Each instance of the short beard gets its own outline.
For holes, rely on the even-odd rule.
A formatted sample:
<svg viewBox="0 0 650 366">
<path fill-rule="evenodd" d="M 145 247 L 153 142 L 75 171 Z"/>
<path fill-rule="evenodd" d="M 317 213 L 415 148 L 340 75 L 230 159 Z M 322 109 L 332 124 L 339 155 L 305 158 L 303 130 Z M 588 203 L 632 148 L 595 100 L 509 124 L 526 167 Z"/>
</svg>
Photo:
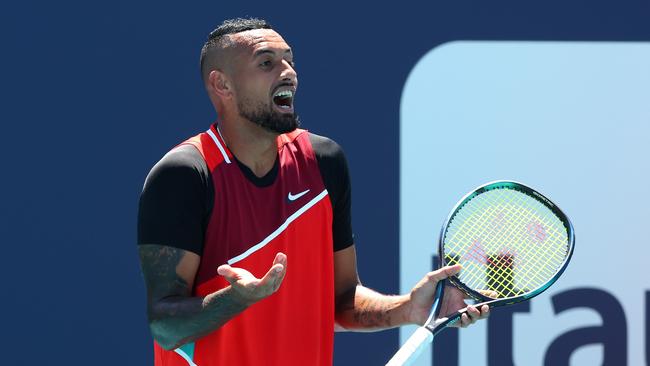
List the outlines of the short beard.
<svg viewBox="0 0 650 366">
<path fill-rule="evenodd" d="M 240 116 L 260 126 L 269 131 L 280 134 L 291 132 L 298 128 L 300 125 L 300 121 L 296 113 L 288 114 L 284 114 L 276 111 L 271 108 L 267 109 L 264 105 L 259 105 L 258 108 L 250 108 L 250 103 L 242 102 L 237 104 L 240 112 Z"/>
</svg>

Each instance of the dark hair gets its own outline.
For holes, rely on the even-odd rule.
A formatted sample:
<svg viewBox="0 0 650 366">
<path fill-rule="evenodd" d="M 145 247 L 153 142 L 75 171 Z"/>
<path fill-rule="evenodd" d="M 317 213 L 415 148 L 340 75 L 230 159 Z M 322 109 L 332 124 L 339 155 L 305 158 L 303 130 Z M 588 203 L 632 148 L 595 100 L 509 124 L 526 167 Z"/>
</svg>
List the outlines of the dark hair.
<svg viewBox="0 0 650 366">
<path fill-rule="evenodd" d="M 266 20 L 255 18 L 236 18 L 226 20 L 218 27 L 209 34 L 207 43 L 211 42 L 211 41 L 228 34 L 233 34 L 255 29 L 272 29 L 272 27 Z"/>
<path fill-rule="evenodd" d="M 271 25 L 265 20 L 256 18 L 235 18 L 226 20 L 209 34 L 208 39 L 203 46 L 201 51 L 200 62 L 201 76 L 205 79 L 207 71 L 206 68 L 207 64 L 206 59 L 211 51 L 223 48 L 228 45 L 228 35 L 256 29 L 273 29 Z"/>
</svg>

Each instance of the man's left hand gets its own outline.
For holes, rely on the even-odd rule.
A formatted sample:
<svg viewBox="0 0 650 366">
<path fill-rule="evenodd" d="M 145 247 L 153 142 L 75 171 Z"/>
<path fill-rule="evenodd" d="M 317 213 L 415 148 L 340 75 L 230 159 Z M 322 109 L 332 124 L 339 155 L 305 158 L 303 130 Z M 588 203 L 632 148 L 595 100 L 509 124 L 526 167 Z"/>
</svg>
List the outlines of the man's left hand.
<svg viewBox="0 0 650 366">
<path fill-rule="evenodd" d="M 434 300 L 435 292 L 438 282 L 456 274 L 460 271 L 461 265 L 445 266 L 438 270 L 427 273 L 422 280 L 418 282 L 410 292 L 409 311 L 411 322 L 421 325 L 427 320 Z M 440 316 L 445 317 L 463 309 L 467 308 L 467 312 L 461 316 L 460 321 L 455 323 L 454 326 L 466 327 L 474 323 L 478 320 L 489 317 L 489 306 L 483 305 L 480 310 L 471 305 L 465 303 L 465 296 L 463 292 L 452 286 L 447 286 L 444 290 L 443 298 L 440 311 Z"/>
</svg>

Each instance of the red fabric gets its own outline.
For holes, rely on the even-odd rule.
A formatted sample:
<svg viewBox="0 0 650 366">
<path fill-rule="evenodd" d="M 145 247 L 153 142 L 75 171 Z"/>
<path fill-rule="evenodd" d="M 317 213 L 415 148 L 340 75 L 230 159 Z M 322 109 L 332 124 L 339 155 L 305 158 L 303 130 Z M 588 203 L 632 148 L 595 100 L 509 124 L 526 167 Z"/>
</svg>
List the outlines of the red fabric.
<svg viewBox="0 0 650 366">
<path fill-rule="evenodd" d="M 203 253 L 196 281 L 196 296 L 204 296 L 228 285 L 216 272 L 217 267 L 245 252 L 249 248 L 261 242 L 285 223 L 293 215 L 310 202 L 314 204 L 298 216 L 278 235 L 263 247 L 244 259 L 231 265 L 247 269 L 257 277 L 261 277 L 268 271 L 277 252 L 287 254 L 287 274 L 279 290 L 270 297 L 255 304 L 214 332 L 195 342 L 194 362 L 198 366 L 231 365 L 332 365 L 334 314 L 333 252 L 332 235 L 332 207 L 328 195 L 317 198 L 325 189 L 307 133 L 303 129 L 278 137 L 279 171 L 274 183 L 267 187 L 257 187 L 246 178 L 236 163 L 227 164 L 211 138 L 205 139 L 202 134 L 186 141 L 197 147 L 205 159 L 211 172 L 215 191 L 215 202 L 206 233 Z M 156 366 L 188 365 L 180 356 L 156 347 Z M 306 190 L 310 191 L 293 201 L 288 200 L 288 194 L 296 195 Z"/>
<path fill-rule="evenodd" d="M 206 133 L 201 133 L 189 139 L 178 145 L 178 146 L 185 145 L 191 145 L 198 149 L 210 171 L 224 161 L 224 159 L 211 137 Z M 213 133 L 224 147 L 225 145 L 213 125 L 211 129 Z M 227 155 L 232 158 L 231 152 L 227 151 Z"/>
<path fill-rule="evenodd" d="M 155 342 L 154 343 L 154 365 L 175 366 L 187 366 L 188 362 L 180 355 L 173 351 L 166 351 Z"/>
</svg>

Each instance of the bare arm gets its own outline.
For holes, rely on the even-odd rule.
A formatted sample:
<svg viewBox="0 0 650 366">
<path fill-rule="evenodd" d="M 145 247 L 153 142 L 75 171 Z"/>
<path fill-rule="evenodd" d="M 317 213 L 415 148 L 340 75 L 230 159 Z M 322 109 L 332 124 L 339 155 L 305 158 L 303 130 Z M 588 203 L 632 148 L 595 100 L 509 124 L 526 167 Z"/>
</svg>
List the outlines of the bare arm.
<svg viewBox="0 0 650 366">
<path fill-rule="evenodd" d="M 192 297 L 192 288 L 201 258 L 195 253 L 167 246 L 157 245 L 139 245 L 139 252 L 141 264 L 147 290 L 147 308 L 150 327 L 154 338 L 164 349 L 174 349 L 186 343 L 191 342 L 217 329 L 252 304 L 272 294 L 278 289 L 286 271 L 286 255 L 278 254 L 267 274 L 261 279 L 257 279 L 245 270 L 224 265 L 218 268 L 218 273 L 226 278 L 232 285 L 203 297 Z"/>
<path fill-rule="evenodd" d="M 372 331 L 394 327 L 408 322 L 406 306 L 408 296 L 391 296 L 383 295 L 361 285 L 356 268 L 356 253 L 354 245 L 334 253 L 336 309 L 336 323 L 347 330 L 364 331 Z"/>
<path fill-rule="evenodd" d="M 408 294 L 395 296 L 384 295 L 362 286 L 359 280 L 356 267 L 356 252 L 354 246 L 352 246 L 334 253 L 336 309 L 336 320 L 339 325 L 348 330 L 361 331 L 373 331 L 395 327 L 407 324 L 423 324 L 426 320 L 433 302 L 435 289 L 437 282 L 457 272 L 460 267 L 446 267 L 437 271 L 427 273 L 424 277 Z M 449 287 L 445 292 L 441 314 L 446 315 L 466 307 L 463 294 L 455 288 Z M 486 306 L 479 310 L 469 305 L 468 315 L 461 316 L 460 326 L 467 326 L 482 318 L 487 317 L 490 309 Z"/>
</svg>

